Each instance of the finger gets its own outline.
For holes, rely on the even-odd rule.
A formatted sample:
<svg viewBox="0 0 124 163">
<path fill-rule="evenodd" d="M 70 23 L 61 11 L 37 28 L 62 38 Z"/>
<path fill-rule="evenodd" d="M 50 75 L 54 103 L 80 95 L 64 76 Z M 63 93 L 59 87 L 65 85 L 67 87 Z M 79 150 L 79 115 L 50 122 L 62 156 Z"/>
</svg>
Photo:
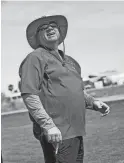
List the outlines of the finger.
<svg viewBox="0 0 124 163">
<path fill-rule="evenodd" d="M 60 143 L 62 143 L 62 136 L 60 132 Z"/>
<path fill-rule="evenodd" d="M 105 112 L 110 112 L 110 107 L 108 107 Z"/>
<path fill-rule="evenodd" d="M 56 135 L 52 134 L 54 135 L 51 135 L 51 140 L 52 142 L 56 142 Z"/>
<path fill-rule="evenodd" d="M 110 109 L 108 108 L 106 112 L 108 113 L 106 114 L 110 113 Z"/>
<path fill-rule="evenodd" d="M 101 117 L 103 117 L 107 115 L 106 113 L 102 114 L 101 113 Z"/>
<path fill-rule="evenodd" d="M 110 109 L 110 107 L 104 103 L 102 105 L 101 113 L 104 114 Z"/>
<path fill-rule="evenodd" d="M 102 102 L 102 104 L 101 102 L 102 106 L 107 107 L 105 108 L 109 108 L 109 106 L 105 103 Z"/>
<path fill-rule="evenodd" d="M 60 141 L 60 135 L 56 135 L 55 139 L 56 137 L 56 142 L 59 143 Z"/>
<path fill-rule="evenodd" d="M 107 116 L 109 114 L 102 114 L 101 117 Z"/>
<path fill-rule="evenodd" d="M 47 135 L 47 138 L 48 142 L 51 142 L 51 135 Z"/>
<path fill-rule="evenodd" d="M 105 111 L 104 115 L 105 114 L 108 114 L 110 111 L 110 107 L 108 107 Z"/>
<path fill-rule="evenodd" d="M 103 114 L 101 114 L 102 117 L 108 115 L 110 111 L 109 109 L 108 111 Z"/>
</svg>

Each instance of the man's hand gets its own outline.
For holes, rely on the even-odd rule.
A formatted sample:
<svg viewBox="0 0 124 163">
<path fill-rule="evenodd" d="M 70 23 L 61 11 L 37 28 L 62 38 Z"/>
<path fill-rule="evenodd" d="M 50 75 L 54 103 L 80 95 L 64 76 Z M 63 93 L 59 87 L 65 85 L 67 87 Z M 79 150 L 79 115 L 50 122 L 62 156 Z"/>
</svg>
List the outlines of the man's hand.
<svg viewBox="0 0 124 163">
<path fill-rule="evenodd" d="M 45 134 L 47 138 L 48 142 L 57 143 L 62 142 L 62 136 L 60 130 L 56 127 L 54 127 L 50 129 L 46 131 L 45 130 Z"/>
<path fill-rule="evenodd" d="M 110 107 L 108 105 L 101 101 L 94 101 L 93 106 L 95 109 L 96 110 L 102 113 L 101 116 L 107 116 L 105 115 L 109 114 L 110 110 Z"/>
</svg>

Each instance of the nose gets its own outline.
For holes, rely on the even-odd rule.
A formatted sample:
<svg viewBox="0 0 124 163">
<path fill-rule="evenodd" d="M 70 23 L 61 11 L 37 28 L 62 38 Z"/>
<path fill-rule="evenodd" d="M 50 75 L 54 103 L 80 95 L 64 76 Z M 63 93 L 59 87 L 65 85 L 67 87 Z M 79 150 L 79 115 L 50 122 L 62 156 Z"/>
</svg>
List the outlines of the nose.
<svg viewBox="0 0 124 163">
<path fill-rule="evenodd" d="M 48 32 L 54 28 L 49 25 L 47 29 L 47 33 Z"/>
</svg>

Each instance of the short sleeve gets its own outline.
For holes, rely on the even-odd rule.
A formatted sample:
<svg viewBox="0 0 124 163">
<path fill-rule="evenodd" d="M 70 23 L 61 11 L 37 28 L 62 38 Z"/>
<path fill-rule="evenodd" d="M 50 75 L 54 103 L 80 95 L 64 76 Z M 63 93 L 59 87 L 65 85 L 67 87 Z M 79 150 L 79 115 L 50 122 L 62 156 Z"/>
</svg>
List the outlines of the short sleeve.
<svg viewBox="0 0 124 163">
<path fill-rule="evenodd" d="M 40 87 L 42 83 L 43 79 L 44 71 L 44 65 L 43 60 L 38 58 L 38 57 L 33 55 L 29 55 L 22 63 L 19 70 L 19 74 L 21 79 L 20 82 L 20 88 L 21 94 L 28 93 L 36 95 L 39 95 L 40 91 Z"/>
</svg>

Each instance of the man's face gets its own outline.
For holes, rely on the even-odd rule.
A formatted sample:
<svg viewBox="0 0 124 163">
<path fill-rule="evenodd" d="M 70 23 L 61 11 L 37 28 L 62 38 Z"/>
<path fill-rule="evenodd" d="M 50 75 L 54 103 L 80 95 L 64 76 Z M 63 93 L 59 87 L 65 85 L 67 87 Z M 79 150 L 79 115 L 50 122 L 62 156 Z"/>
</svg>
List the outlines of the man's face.
<svg viewBox="0 0 124 163">
<path fill-rule="evenodd" d="M 48 43 L 53 42 L 57 42 L 59 40 L 60 36 L 59 30 L 57 24 L 53 22 L 52 22 L 48 24 L 44 24 L 44 25 L 40 27 L 39 31 L 40 37 L 41 40 L 47 42 L 45 43 L 50 42 Z"/>
</svg>

